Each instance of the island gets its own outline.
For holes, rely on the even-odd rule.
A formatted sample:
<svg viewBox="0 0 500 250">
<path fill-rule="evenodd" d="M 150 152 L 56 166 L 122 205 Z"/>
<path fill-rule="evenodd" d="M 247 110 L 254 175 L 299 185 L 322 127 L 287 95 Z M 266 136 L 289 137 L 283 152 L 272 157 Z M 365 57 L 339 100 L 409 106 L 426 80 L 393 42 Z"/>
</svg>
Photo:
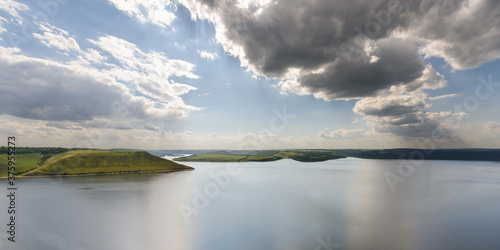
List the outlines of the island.
<svg viewBox="0 0 500 250">
<path fill-rule="evenodd" d="M 16 152 L 15 158 L 17 177 L 76 175 L 99 175 L 110 174 L 143 173 L 169 172 L 189 170 L 193 170 L 193 168 L 156 156 L 144 151 L 114 151 L 94 150 L 84 149 L 86 150 L 61 149 L 57 150 L 53 148 L 48 151 L 44 151 L 38 148 L 19 148 L 20 153 Z M 6 177 L 8 173 L 7 154 L 0 152 L 0 177 Z"/>
</svg>

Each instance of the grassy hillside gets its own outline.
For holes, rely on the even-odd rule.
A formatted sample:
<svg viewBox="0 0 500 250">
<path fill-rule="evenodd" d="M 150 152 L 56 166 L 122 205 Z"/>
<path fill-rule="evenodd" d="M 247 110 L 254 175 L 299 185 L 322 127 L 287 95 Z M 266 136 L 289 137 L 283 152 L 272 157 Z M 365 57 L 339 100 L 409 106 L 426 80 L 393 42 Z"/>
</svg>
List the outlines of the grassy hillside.
<svg viewBox="0 0 500 250">
<path fill-rule="evenodd" d="M 27 153 L 25 154 L 18 154 L 15 156 L 16 170 L 17 174 L 24 173 L 35 168 L 39 167 L 38 163 L 42 161 L 37 157 L 41 155 L 37 153 Z M 8 155 L 6 154 L 0 154 L 0 177 L 6 177 L 8 174 Z"/>
<path fill-rule="evenodd" d="M 259 151 L 221 151 L 182 157 L 174 159 L 176 161 L 183 161 L 187 162 L 191 161 L 208 162 L 238 162 L 261 161 L 261 162 L 268 161 L 274 161 L 282 159 L 292 159 L 304 162 L 312 162 L 323 161 L 347 157 L 347 155 L 343 153 L 332 150 L 261 150 Z"/>
<path fill-rule="evenodd" d="M 20 176 L 64 175 L 98 174 L 113 173 L 127 173 L 147 171 L 164 171 L 189 170 L 193 168 L 186 166 L 155 156 L 143 151 L 124 151 L 116 152 L 93 150 L 79 150 L 77 151 L 71 151 L 55 155 L 45 161 L 42 166 L 26 173 Z"/>
</svg>

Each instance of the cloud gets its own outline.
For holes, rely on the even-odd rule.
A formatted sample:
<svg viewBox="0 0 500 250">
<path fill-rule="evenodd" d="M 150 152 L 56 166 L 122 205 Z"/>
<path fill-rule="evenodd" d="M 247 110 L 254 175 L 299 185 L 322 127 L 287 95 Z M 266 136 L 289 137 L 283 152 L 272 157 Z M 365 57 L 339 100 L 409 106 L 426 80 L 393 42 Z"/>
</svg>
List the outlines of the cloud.
<svg viewBox="0 0 500 250">
<path fill-rule="evenodd" d="M 337 100 L 358 99 L 354 112 L 365 116 L 365 120 L 378 131 L 388 132 L 405 137 L 420 137 L 433 130 L 442 128 L 441 121 L 427 111 L 430 101 L 453 96 L 451 95 L 429 98 L 424 90 L 433 90 L 444 88 L 448 82 L 431 65 L 424 62 L 425 57 L 441 57 L 455 70 L 469 69 L 500 58 L 500 12 L 497 1 L 487 0 L 400 1 L 386 0 L 360 1 L 342 0 L 338 1 L 320 0 L 313 1 L 291 0 L 285 2 L 267 1 L 240 1 L 178 0 L 190 10 L 193 19 L 203 19 L 215 24 L 216 38 L 226 52 L 239 59 L 242 65 L 255 75 L 279 80 L 275 86 L 284 94 L 310 95 L 328 101 Z"/>
<path fill-rule="evenodd" d="M 47 23 L 39 24 L 39 28 L 44 34 L 33 33 L 34 37 L 38 39 L 45 45 L 50 48 L 55 48 L 59 50 L 67 52 L 74 51 L 80 51 L 80 47 L 74 38 L 70 36 L 68 32 Z"/>
<path fill-rule="evenodd" d="M 178 43 L 179 42 L 175 42 L 174 45 L 176 47 L 180 49 L 181 50 L 185 50 L 186 48 L 186 46 Z"/>
<path fill-rule="evenodd" d="M 130 89 L 109 75 L 96 69 L 76 64 L 65 64 L 49 60 L 24 56 L 19 54 L 20 50 L 16 48 L 8 48 L 0 47 L 0 77 L 2 81 L 0 88 L 0 114 L 7 114 L 23 118 L 51 121 L 90 121 L 100 117 L 105 117 L 111 119 L 173 119 L 187 116 L 187 112 L 197 109 L 189 106 L 170 106 L 166 103 L 156 102 L 148 98 L 130 95 Z"/>
<path fill-rule="evenodd" d="M 319 133 L 319 137 L 326 139 L 356 139 L 364 136 L 364 134 L 365 134 L 363 129 L 354 129 L 350 130 L 342 129 L 332 131 L 327 128 L 323 130 Z"/>
<path fill-rule="evenodd" d="M 50 127 L 54 127 L 59 129 L 68 130 L 82 130 L 82 128 L 80 127 L 75 126 L 72 124 L 68 122 L 57 122 L 51 121 L 46 123 L 46 126 Z"/>
<path fill-rule="evenodd" d="M 98 119 L 100 120 L 83 121 L 79 122 L 69 121 L 66 122 L 54 121 L 47 122 L 45 125 L 49 127 L 54 127 L 59 129 L 70 130 L 83 130 L 83 128 L 88 129 L 98 129 L 105 130 L 109 129 L 126 130 L 131 130 L 132 128 L 123 122 L 119 121 L 113 121 L 105 119 Z"/>
<path fill-rule="evenodd" d="M 378 90 L 397 84 L 410 82 L 419 77 L 425 68 L 424 62 L 413 43 L 392 37 L 387 38 L 388 34 L 404 21 L 404 17 L 392 15 L 393 22 L 389 22 L 379 34 L 370 39 L 361 38 L 354 28 L 363 26 L 374 19 L 372 11 L 388 7 L 388 1 L 373 1 L 354 4 L 350 1 L 316 1 L 312 4 L 304 1 L 292 0 L 282 4 L 271 1 L 249 1 L 237 6 L 230 1 L 205 1 L 181 0 L 180 2 L 189 8 L 193 17 L 206 19 L 214 23 L 216 30 L 216 38 L 228 53 L 239 58 L 243 65 L 249 68 L 254 74 L 282 80 L 280 87 L 298 94 L 313 94 L 317 97 L 329 100 L 370 96 L 375 95 Z M 353 47 L 346 57 L 344 42 Z M 355 18 L 351 13 L 356 13 Z"/>
<path fill-rule="evenodd" d="M 423 53 L 428 57 L 434 56 L 444 58 L 453 69 L 462 70 L 475 68 L 484 63 L 500 58 L 500 10 L 498 7 L 498 2 L 493 0 L 477 0 L 475 1 L 443 1 L 421 4 L 422 13 L 413 19 L 406 31 L 402 32 L 405 37 L 410 37 L 421 44 Z"/>
<path fill-rule="evenodd" d="M 197 50 L 197 51 L 201 58 L 203 58 L 209 60 L 216 60 L 214 59 L 218 56 L 217 53 L 213 52 L 209 52 L 205 50 Z"/>
<path fill-rule="evenodd" d="M 107 0 L 111 3 L 119 10 L 125 12 L 128 16 L 133 17 L 143 23 L 149 22 L 160 27 L 165 28 L 171 25 L 176 15 L 166 8 L 171 7 L 175 7 L 170 0 L 140 1 L 142 0 Z"/>
<path fill-rule="evenodd" d="M 144 129 L 152 131 L 160 131 L 160 128 L 154 125 L 150 124 L 145 124 L 144 127 Z"/>
<path fill-rule="evenodd" d="M 103 71 L 121 81 L 135 86 L 136 90 L 150 98 L 158 101 L 160 106 L 183 113 L 182 117 L 186 117 L 188 112 L 199 110 L 201 109 L 185 104 L 181 96 L 193 90 L 197 89 L 187 84 L 177 83 L 169 79 L 174 76 L 195 79 L 200 78 L 194 73 L 195 65 L 181 60 L 170 59 L 160 52 L 145 52 L 140 49 L 134 44 L 113 36 L 102 36 L 95 40 L 88 40 L 110 56 L 117 61 L 114 63 L 106 63 L 107 68 Z"/>
<path fill-rule="evenodd" d="M 82 53 L 82 59 L 92 63 L 100 64 L 105 63 L 103 62 L 107 60 L 107 57 L 103 56 L 100 52 L 93 49 L 87 49 L 87 51 L 83 52 Z"/>
<path fill-rule="evenodd" d="M 167 58 L 163 53 L 154 51 L 144 52 L 134 44 L 119 38 L 105 34 L 94 40 L 88 40 L 93 47 L 81 48 L 75 37 L 68 32 L 49 23 L 37 23 L 38 31 L 34 35 L 41 43 L 63 55 L 56 60 L 24 56 L 20 49 L 0 47 L 0 60 L 2 84 L 0 88 L 1 103 L 0 114 L 8 114 L 23 118 L 49 121 L 80 122 L 79 126 L 85 128 L 102 126 L 98 122 L 104 119 L 113 120 L 113 125 L 109 128 L 120 129 L 130 129 L 127 124 L 120 125 L 118 120 L 130 119 L 134 120 L 143 119 L 160 120 L 184 118 L 192 111 L 200 110 L 200 108 L 185 104 L 181 96 L 196 88 L 186 84 L 175 82 L 170 77 L 200 78 L 194 72 L 196 66 L 186 61 Z M 11 5 L 9 14 L 14 10 L 28 9 L 7 0 L 7 5 Z M 3 5 L 1 10 L 8 8 Z M 26 20 L 20 19 L 21 23 Z"/>
<path fill-rule="evenodd" d="M 442 126 L 443 119 L 439 118 L 441 113 L 431 113 L 426 110 L 432 106 L 431 101 L 456 96 L 453 94 L 435 97 L 429 97 L 425 90 L 433 90 L 443 88 L 447 86 L 447 82 L 442 75 L 435 71 L 429 63 L 423 71 L 421 76 L 405 85 L 392 86 L 388 89 L 379 91 L 376 96 L 362 98 L 357 101 L 353 110 L 356 113 L 364 116 L 364 120 L 378 132 L 383 133 L 389 133 L 406 138 L 425 137 L 430 138 L 435 131 L 445 131 L 446 137 L 452 137 L 452 131 Z M 449 112 L 448 117 L 454 116 L 458 119 L 463 119 L 463 113 L 453 113 Z"/>
<path fill-rule="evenodd" d="M 84 128 L 106 129 L 127 130 L 131 130 L 132 128 L 123 121 L 120 121 L 112 120 L 104 118 L 105 119 L 95 119 L 90 121 L 86 121 L 78 122 L 78 125 Z"/>
<path fill-rule="evenodd" d="M 446 95 L 441 95 L 433 97 L 430 98 L 431 101 L 443 99 L 454 97 L 459 96 L 458 94 L 448 94 Z"/>
<path fill-rule="evenodd" d="M 384 133 L 391 133 L 395 135 L 410 138 L 415 138 L 419 137 L 428 138 L 432 137 L 435 132 L 445 133 L 444 137 L 452 137 L 454 134 L 441 123 L 446 122 L 453 122 L 465 118 L 465 113 L 442 112 L 436 113 L 426 111 L 432 105 L 428 102 L 431 100 L 425 92 L 421 90 L 410 92 L 406 92 L 404 87 L 393 87 L 376 97 L 370 97 L 364 98 L 358 101 L 353 109 L 354 112 L 363 116 L 367 124 L 375 128 L 377 132 Z"/>
<path fill-rule="evenodd" d="M 378 51 L 377 57 L 380 58 L 375 62 L 371 61 L 368 57 L 363 60 L 355 61 L 343 60 L 339 59 L 329 65 L 320 73 L 301 74 L 298 79 L 301 84 L 308 92 L 318 98 L 329 100 L 364 97 L 375 95 L 378 91 L 394 85 L 411 83 L 423 75 L 425 68 L 425 63 L 418 53 L 418 49 L 411 43 L 398 39 L 389 39 L 379 40 L 375 45 Z"/>
<path fill-rule="evenodd" d="M 166 103 L 173 107 L 190 110 L 197 110 L 197 108 L 185 105 L 180 96 L 196 88 L 189 85 L 174 82 L 168 79 L 173 76 L 195 79 L 200 78 L 193 73 L 195 65 L 181 60 L 175 60 L 167 58 L 163 53 L 155 52 L 142 52 L 136 45 L 119 38 L 111 36 L 103 36 L 96 40 L 89 41 L 118 61 L 119 64 L 111 66 L 106 72 L 122 81 L 135 85 L 138 91 L 150 97 Z"/>
<path fill-rule="evenodd" d="M 479 0 L 469 3 L 465 0 L 447 0 L 438 2 L 425 0 L 408 2 L 384 0 L 364 1 L 355 2 L 346 0 L 337 1 L 319 0 L 312 2 L 297 0 L 290 0 L 285 2 L 263 1 L 240 1 L 236 4 L 230 0 L 212 1 L 180 0 L 179 2 L 190 10 L 193 18 L 207 19 L 216 26 L 216 39 L 228 53 L 240 59 L 241 63 L 255 74 L 289 81 L 289 71 L 298 69 L 298 83 L 310 92 L 331 98 L 358 97 L 373 95 L 379 90 L 397 84 L 406 83 L 418 77 L 425 68 L 420 54 L 416 53 L 419 45 L 413 44 L 418 41 L 427 55 L 442 57 L 456 69 L 462 69 L 475 67 L 482 63 L 500 58 L 500 12 L 497 7 L 498 3 L 490 0 Z M 376 73 L 374 79 L 369 79 L 364 72 Z M 362 74 L 357 79 L 346 72 Z M 342 85 L 345 81 L 351 84 L 350 89 Z M 407 41 L 395 39 L 403 36 Z"/>
<path fill-rule="evenodd" d="M 0 3 L 0 10 L 1 10 L 7 13 L 13 17 L 17 20 L 21 20 L 21 16 L 19 12 L 28 10 L 30 8 L 26 5 L 12 0 L 1 0 Z"/>
<path fill-rule="evenodd" d="M 0 25 L 4 25 L 2 24 L 7 23 L 7 19 L 4 18 L 0 16 Z M 1 34 L 7 31 L 4 27 L 0 26 L 0 34 Z M 1 37 L 0 40 L 3 40 Z"/>
</svg>

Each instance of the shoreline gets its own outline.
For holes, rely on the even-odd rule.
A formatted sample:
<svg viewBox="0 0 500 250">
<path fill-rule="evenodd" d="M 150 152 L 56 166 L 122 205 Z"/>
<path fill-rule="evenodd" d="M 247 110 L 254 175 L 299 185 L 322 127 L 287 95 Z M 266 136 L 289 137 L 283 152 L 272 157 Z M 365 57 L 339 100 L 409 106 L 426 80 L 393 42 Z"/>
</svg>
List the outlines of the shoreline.
<svg viewBox="0 0 500 250">
<path fill-rule="evenodd" d="M 159 173 L 166 173 L 173 172 L 188 171 L 192 171 L 195 169 L 170 169 L 166 170 L 146 170 L 132 171 L 114 172 L 100 173 L 78 174 L 47 175 L 39 175 L 27 176 L 21 175 L 17 176 L 16 174 L 15 178 L 33 178 L 40 177 L 44 178 L 51 177 L 78 177 L 93 176 L 110 175 L 131 174 L 138 174 Z M 3 177 L 0 177 L 0 179 L 6 179 L 9 177 L 7 176 Z"/>
</svg>

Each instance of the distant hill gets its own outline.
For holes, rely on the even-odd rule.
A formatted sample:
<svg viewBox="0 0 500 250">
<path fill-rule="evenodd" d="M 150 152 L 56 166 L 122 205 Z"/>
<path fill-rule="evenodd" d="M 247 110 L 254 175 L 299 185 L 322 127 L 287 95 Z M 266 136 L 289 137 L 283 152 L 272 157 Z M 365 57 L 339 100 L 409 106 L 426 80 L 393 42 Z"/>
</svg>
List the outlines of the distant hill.
<svg viewBox="0 0 500 250">
<path fill-rule="evenodd" d="M 378 149 L 374 150 L 366 149 L 351 149 L 329 150 L 323 149 L 301 150 L 243 150 L 239 151 L 235 150 L 219 151 L 215 151 L 184 157 L 175 158 L 174 161 L 223 162 L 237 162 L 260 161 L 273 161 L 283 159 L 292 159 L 304 162 L 315 162 L 350 157 L 369 159 L 403 159 L 426 160 L 460 160 L 483 161 L 500 161 L 500 149 L 433 149 L 421 149 L 402 148 L 398 149 Z"/>
<path fill-rule="evenodd" d="M 346 154 L 333 150 L 259 150 L 255 151 L 216 151 L 184 157 L 175 158 L 174 161 L 183 161 L 190 162 L 188 161 L 207 162 L 245 162 L 254 161 L 259 162 L 274 161 L 282 159 L 291 159 L 303 162 L 316 162 L 348 157 Z"/>
<path fill-rule="evenodd" d="M 192 170 L 193 168 L 176 163 L 153 155 L 147 152 L 141 151 L 119 151 L 115 152 L 95 150 L 80 150 L 76 151 L 70 151 L 55 155 L 45 161 L 42 166 L 21 175 L 22 176 L 68 175 L 79 175 L 98 174 L 121 173 L 129 173 L 171 171 Z"/>
<path fill-rule="evenodd" d="M 355 157 L 369 159 L 413 159 L 417 160 L 421 159 L 432 160 L 460 160 L 483 161 L 500 161 L 500 149 L 482 149 L 478 148 L 464 149 L 418 149 L 402 148 L 400 149 L 391 149 L 369 150 L 364 150 L 356 153 Z"/>
</svg>

